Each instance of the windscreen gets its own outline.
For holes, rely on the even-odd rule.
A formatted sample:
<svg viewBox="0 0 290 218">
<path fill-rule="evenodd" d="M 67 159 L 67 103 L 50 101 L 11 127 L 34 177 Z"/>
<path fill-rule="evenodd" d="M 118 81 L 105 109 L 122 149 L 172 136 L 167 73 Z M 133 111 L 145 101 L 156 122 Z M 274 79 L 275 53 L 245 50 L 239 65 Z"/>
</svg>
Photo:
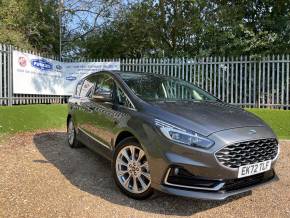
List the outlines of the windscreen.
<svg viewBox="0 0 290 218">
<path fill-rule="evenodd" d="M 126 73 L 122 73 L 121 76 L 125 82 L 134 93 L 139 97 L 144 100 L 153 101 L 216 101 L 217 99 L 201 89 L 185 81 L 179 79 L 158 75 L 150 74 Z"/>
</svg>

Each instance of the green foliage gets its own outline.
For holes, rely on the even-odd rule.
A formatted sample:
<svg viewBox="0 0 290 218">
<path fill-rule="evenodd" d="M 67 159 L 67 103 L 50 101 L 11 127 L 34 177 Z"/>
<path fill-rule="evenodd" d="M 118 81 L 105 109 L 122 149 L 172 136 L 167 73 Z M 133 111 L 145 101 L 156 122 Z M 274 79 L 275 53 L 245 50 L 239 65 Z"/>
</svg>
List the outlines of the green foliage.
<svg viewBox="0 0 290 218">
<path fill-rule="evenodd" d="M 0 43 L 6 43 L 24 49 L 36 50 L 36 51 L 52 55 L 58 54 L 59 24 L 59 20 L 57 12 L 58 2 L 57 0 L 20 0 L 22 1 L 14 0 L 0 0 Z"/>
<path fill-rule="evenodd" d="M 238 1 L 222 0 L 144 0 L 128 6 L 125 10 L 120 12 L 117 18 L 111 24 L 106 26 L 100 31 L 90 34 L 82 46 L 84 49 L 81 55 L 85 54 L 92 58 L 99 57 L 148 57 L 196 56 L 225 55 L 227 56 L 248 55 L 257 55 L 290 53 L 290 2 L 287 0 L 242 0 Z"/>
<path fill-rule="evenodd" d="M 268 54 L 290 53 L 290 42 L 289 38 L 290 34 L 290 2 L 286 0 L 275 1 L 271 0 L 258 1 L 254 0 L 228 1 L 220 0 L 216 2 L 215 9 L 207 17 L 207 27 L 202 37 L 202 40 L 205 46 L 202 46 L 202 50 L 210 54 L 219 55 L 252 55 L 259 54 L 263 55 Z"/>
<path fill-rule="evenodd" d="M 241 0 L 237 1 L 227 0 L 154 0 L 127 1 L 122 5 L 119 0 L 103 1 L 80 0 L 74 4 L 67 0 L 62 7 L 64 24 L 63 31 L 63 51 L 68 56 L 76 56 L 90 58 L 102 58 L 174 57 L 223 55 L 228 56 L 251 55 L 258 56 L 270 54 L 277 54 L 290 53 L 290 0 Z M 54 55 L 58 54 L 59 46 L 59 0 L 0 0 L 0 42 L 11 44 L 24 49 L 33 49 L 39 52 Z M 66 8 L 72 4 L 71 8 Z"/>
<path fill-rule="evenodd" d="M 155 30 L 152 24 L 154 20 L 154 14 L 150 14 L 150 7 L 152 6 L 147 3 L 142 3 L 131 6 L 132 8 L 122 11 L 120 11 L 116 19 L 111 23 L 102 28 L 101 31 L 94 33 L 90 34 L 80 46 L 86 49 L 82 52 L 80 56 L 92 57 L 113 58 L 123 57 L 124 55 L 129 54 L 133 57 L 140 57 L 149 52 L 156 47 L 153 35 Z"/>
</svg>

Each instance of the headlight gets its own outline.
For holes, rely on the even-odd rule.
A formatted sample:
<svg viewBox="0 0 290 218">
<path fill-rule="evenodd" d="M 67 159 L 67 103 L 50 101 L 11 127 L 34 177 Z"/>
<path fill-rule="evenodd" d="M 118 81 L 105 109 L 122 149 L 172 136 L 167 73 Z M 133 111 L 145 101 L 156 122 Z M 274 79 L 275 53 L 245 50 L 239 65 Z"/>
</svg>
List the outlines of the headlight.
<svg viewBox="0 0 290 218">
<path fill-rule="evenodd" d="M 199 134 L 192 131 L 186 130 L 166 122 L 162 121 L 158 119 L 155 119 L 155 124 L 160 130 L 163 135 L 172 141 L 182 144 L 184 144 L 193 147 L 198 147 L 206 149 L 210 148 L 214 143 L 213 141 Z"/>
</svg>

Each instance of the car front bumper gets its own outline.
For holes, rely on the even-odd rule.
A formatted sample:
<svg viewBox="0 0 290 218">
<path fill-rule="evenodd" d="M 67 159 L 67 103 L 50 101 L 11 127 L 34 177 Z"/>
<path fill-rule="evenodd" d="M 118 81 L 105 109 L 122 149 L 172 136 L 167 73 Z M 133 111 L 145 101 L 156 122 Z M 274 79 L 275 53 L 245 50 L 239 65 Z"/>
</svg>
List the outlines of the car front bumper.
<svg viewBox="0 0 290 218">
<path fill-rule="evenodd" d="M 228 145 L 238 142 L 253 140 L 264 138 L 276 138 L 271 129 L 260 127 L 255 128 L 258 134 L 254 135 L 247 135 L 250 128 L 246 127 L 236 129 L 223 131 L 211 135 L 208 137 L 215 141 L 215 145 L 210 150 L 199 149 L 181 145 L 177 145 L 169 141 L 154 131 L 148 133 L 152 136 L 145 141 L 146 152 L 149 153 L 149 161 L 152 187 L 160 191 L 171 194 L 186 197 L 208 200 L 223 200 L 230 196 L 249 191 L 255 187 L 259 186 L 278 179 L 274 171 L 274 167 L 277 157 L 271 161 L 271 170 L 261 174 L 256 175 L 263 178 L 256 178 L 256 176 L 238 179 L 238 168 L 230 168 L 222 165 L 216 158 L 215 153 L 222 148 Z M 193 184 L 179 186 L 172 183 L 167 183 L 168 172 L 171 168 L 173 170 L 176 168 L 183 169 L 192 176 Z M 251 179 L 254 181 L 246 181 L 246 179 Z M 230 182 L 232 188 L 228 188 Z"/>
<path fill-rule="evenodd" d="M 235 190 L 229 191 L 224 190 L 214 191 L 197 190 L 191 189 L 187 189 L 172 187 L 165 185 L 164 184 L 155 186 L 156 189 L 160 191 L 166 193 L 178 196 L 192 198 L 203 200 L 215 200 L 219 201 L 227 199 L 229 197 L 244 193 L 249 192 L 253 189 L 269 183 L 272 182 L 277 181 L 279 180 L 278 176 L 274 174 L 273 176 L 264 179 L 264 180 L 252 185 L 246 186 L 248 187 L 240 188 Z"/>
</svg>

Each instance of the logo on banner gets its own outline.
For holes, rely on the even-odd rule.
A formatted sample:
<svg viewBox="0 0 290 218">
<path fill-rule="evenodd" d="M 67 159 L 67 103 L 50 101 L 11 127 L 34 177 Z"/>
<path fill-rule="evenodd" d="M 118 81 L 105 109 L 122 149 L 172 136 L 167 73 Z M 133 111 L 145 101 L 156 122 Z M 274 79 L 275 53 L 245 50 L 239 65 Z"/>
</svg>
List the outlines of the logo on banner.
<svg viewBox="0 0 290 218">
<path fill-rule="evenodd" d="M 56 69 L 59 71 L 62 70 L 62 66 L 60 65 L 56 65 Z"/>
<path fill-rule="evenodd" d="M 77 77 L 73 76 L 68 76 L 67 75 L 66 80 L 71 81 L 73 81 L 77 79 Z"/>
<path fill-rule="evenodd" d="M 44 59 L 34 59 L 31 61 L 31 65 L 36 68 L 40 70 L 47 71 L 51 70 L 53 69 L 53 65 L 51 63 Z"/>
<path fill-rule="evenodd" d="M 25 57 L 19 57 L 18 62 L 21 67 L 25 67 L 27 65 L 27 61 Z"/>
</svg>

